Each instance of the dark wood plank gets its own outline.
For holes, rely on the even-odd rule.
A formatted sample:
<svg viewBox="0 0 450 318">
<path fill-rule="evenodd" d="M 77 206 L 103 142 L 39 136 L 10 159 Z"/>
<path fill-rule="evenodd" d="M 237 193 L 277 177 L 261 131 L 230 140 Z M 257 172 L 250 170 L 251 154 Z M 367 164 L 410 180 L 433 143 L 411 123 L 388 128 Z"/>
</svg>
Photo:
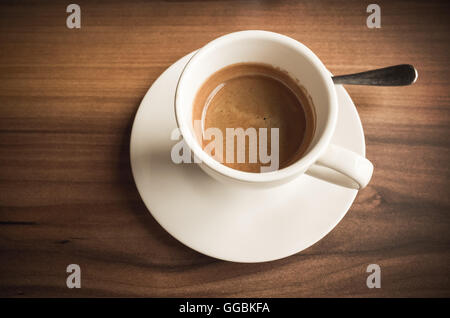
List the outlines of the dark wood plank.
<svg viewBox="0 0 450 318">
<path fill-rule="evenodd" d="M 367 4 L 359 1 L 238 1 L 231 3 L 224 1 L 193 2 L 189 1 L 146 2 L 142 1 L 77 1 L 82 9 L 82 29 L 69 31 L 65 25 L 67 1 L 1 1 L 0 11 L 0 296 L 287 296 L 291 297 L 312 296 L 450 296 L 450 244 L 449 147 L 450 120 L 449 73 L 450 41 L 449 3 L 444 1 L 378 1 L 382 11 L 382 29 L 368 29 L 365 24 Z M 238 264 L 219 261 L 194 252 L 167 234 L 148 213 L 135 188 L 129 164 L 129 136 L 133 117 L 145 92 L 164 69 L 181 57 L 220 35 L 243 29 L 265 29 L 286 34 L 310 46 L 334 74 L 354 72 L 393 64 L 410 63 L 419 69 L 419 80 L 414 86 L 399 88 L 347 87 L 357 106 L 366 132 L 367 155 L 376 166 L 371 184 L 359 194 L 347 216 L 328 236 L 310 248 L 292 257 L 264 264 Z M 75 262 L 82 267 L 82 289 L 67 289 L 65 267 Z M 366 266 L 373 262 L 382 267 L 382 289 L 366 288 Z"/>
</svg>

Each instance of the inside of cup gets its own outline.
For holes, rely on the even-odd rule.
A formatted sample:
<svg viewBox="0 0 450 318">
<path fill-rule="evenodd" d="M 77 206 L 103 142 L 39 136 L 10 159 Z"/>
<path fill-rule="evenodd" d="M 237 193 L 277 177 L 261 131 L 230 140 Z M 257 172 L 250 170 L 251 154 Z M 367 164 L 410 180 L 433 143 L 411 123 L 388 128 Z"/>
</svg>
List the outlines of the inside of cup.
<svg viewBox="0 0 450 318">
<path fill-rule="evenodd" d="M 269 64 L 286 72 L 304 88 L 312 100 L 316 117 L 316 125 L 314 136 L 304 156 L 318 143 L 330 119 L 330 92 L 324 77 L 329 75 L 323 65 L 310 50 L 295 40 L 273 33 L 263 32 L 261 33 L 250 33 L 246 36 L 241 36 L 237 33 L 220 38 L 210 43 L 196 53 L 183 73 L 182 81 L 179 82 L 178 101 L 183 104 L 179 111 L 182 116 L 177 120 L 183 120 L 190 128 L 191 137 L 197 141 L 192 123 L 192 112 L 195 97 L 202 84 L 215 72 L 229 65 L 248 62 Z M 266 33 L 275 35 L 268 37 Z"/>
</svg>

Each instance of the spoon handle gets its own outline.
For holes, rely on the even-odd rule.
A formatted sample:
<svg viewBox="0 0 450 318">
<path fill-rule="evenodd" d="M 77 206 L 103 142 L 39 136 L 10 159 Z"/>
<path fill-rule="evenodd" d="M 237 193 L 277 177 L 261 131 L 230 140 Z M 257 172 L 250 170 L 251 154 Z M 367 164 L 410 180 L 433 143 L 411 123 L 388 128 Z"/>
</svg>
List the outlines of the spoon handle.
<svg viewBox="0 0 450 318">
<path fill-rule="evenodd" d="M 418 74 L 416 69 L 411 65 L 407 64 L 403 64 L 359 73 L 345 75 L 335 76 L 332 77 L 334 84 L 343 84 L 364 85 L 387 86 L 403 86 L 413 84 L 417 80 Z"/>
</svg>

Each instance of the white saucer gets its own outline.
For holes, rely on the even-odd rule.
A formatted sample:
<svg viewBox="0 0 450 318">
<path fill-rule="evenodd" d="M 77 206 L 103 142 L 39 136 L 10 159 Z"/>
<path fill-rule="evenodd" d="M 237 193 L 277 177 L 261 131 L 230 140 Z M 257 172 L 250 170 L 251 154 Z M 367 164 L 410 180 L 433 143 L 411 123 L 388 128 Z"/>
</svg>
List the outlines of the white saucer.
<svg viewBox="0 0 450 318">
<path fill-rule="evenodd" d="M 170 140 L 171 133 L 176 126 L 173 103 L 176 84 L 182 69 L 193 53 L 191 53 L 170 66 L 153 84 L 143 99 L 137 112 L 133 126 L 130 145 L 131 165 L 137 188 L 146 206 L 161 226 L 182 243 L 199 252 L 219 259 L 238 262 L 261 262 L 274 260 L 289 256 L 305 249 L 318 241 L 333 229 L 344 216 L 355 199 L 357 191 L 320 180 L 309 175 L 303 175 L 289 183 L 272 189 L 244 190 L 220 183 L 207 175 L 195 164 L 173 164 L 170 154 L 171 148 L 177 141 Z M 353 102 L 343 87 L 338 85 L 337 90 L 340 108 L 338 121 L 333 143 L 343 146 L 365 156 L 364 135 L 359 117 Z M 328 172 L 315 171 L 319 174 Z"/>
</svg>

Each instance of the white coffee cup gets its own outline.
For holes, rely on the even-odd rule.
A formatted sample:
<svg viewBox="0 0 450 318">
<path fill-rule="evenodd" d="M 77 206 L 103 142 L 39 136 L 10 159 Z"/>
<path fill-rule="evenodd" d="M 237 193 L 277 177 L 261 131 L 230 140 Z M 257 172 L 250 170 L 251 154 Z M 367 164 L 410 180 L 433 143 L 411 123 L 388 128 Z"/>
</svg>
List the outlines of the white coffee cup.
<svg viewBox="0 0 450 318">
<path fill-rule="evenodd" d="M 272 32 L 252 30 L 232 33 L 225 35 L 210 42 L 196 52 L 186 65 L 179 79 L 175 96 L 175 114 L 177 123 L 185 142 L 200 161 L 199 166 L 211 176 L 222 181 L 228 181 L 251 186 L 273 186 L 287 182 L 306 172 L 313 165 L 325 166 L 350 178 L 360 188 L 364 188 L 372 178 L 373 164 L 365 158 L 351 151 L 331 143 L 337 121 L 339 108 L 335 86 L 327 69 L 315 54 L 303 44 L 289 37 Z M 203 150 L 196 137 L 192 122 L 194 100 L 197 92 L 201 86 L 213 73 L 229 65 L 243 62 L 266 63 L 286 71 L 304 87 L 312 99 L 316 116 L 316 127 L 314 136 L 308 149 L 302 158 L 289 166 L 275 171 L 260 173 L 249 173 L 230 168 L 215 160 Z"/>
</svg>

